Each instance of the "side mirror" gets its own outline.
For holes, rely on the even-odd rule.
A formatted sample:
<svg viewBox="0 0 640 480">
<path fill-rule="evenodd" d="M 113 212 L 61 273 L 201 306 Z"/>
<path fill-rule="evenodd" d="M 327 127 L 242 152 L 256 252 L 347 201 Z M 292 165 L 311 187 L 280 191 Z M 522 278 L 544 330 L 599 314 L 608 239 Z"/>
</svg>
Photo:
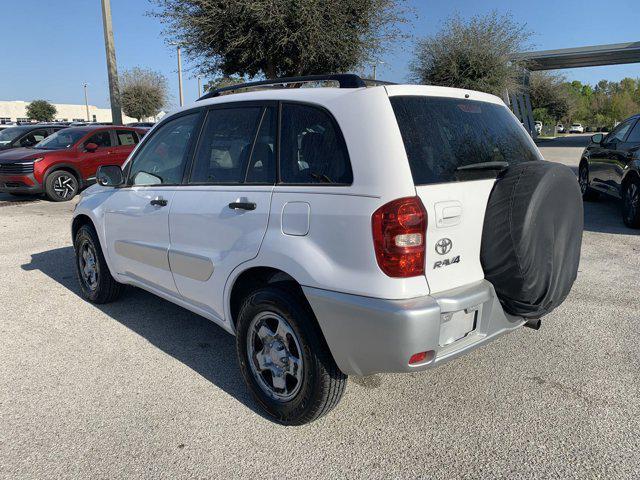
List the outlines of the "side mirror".
<svg viewBox="0 0 640 480">
<path fill-rule="evenodd" d="M 120 166 L 116 165 L 105 165 L 98 168 L 96 175 L 96 179 L 97 183 L 103 186 L 114 187 L 120 186 L 124 184 L 124 178 L 122 170 Z"/>
<path fill-rule="evenodd" d="M 98 145 L 92 142 L 85 144 L 85 149 L 89 152 L 94 152 L 98 149 Z"/>
<path fill-rule="evenodd" d="M 601 144 L 604 139 L 604 135 L 601 133 L 596 133 L 598 134 L 594 134 L 591 138 L 591 141 L 596 144 Z"/>
</svg>

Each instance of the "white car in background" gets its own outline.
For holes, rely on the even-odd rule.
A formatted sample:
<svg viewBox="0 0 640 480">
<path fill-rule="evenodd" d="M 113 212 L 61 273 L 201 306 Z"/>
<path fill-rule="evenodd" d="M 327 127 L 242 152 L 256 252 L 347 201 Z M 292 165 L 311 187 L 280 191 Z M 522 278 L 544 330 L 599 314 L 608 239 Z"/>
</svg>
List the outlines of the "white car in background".
<svg viewBox="0 0 640 480">
<path fill-rule="evenodd" d="M 584 133 L 584 127 L 579 123 L 574 123 L 570 126 L 569 133 Z"/>
<path fill-rule="evenodd" d="M 535 130 L 538 135 L 540 135 L 542 131 L 543 125 L 541 121 L 535 121 L 534 126 Z"/>
<path fill-rule="evenodd" d="M 565 133 L 565 129 L 563 125 L 564 124 L 559 123 L 556 125 L 556 129 L 557 133 Z"/>
</svg>

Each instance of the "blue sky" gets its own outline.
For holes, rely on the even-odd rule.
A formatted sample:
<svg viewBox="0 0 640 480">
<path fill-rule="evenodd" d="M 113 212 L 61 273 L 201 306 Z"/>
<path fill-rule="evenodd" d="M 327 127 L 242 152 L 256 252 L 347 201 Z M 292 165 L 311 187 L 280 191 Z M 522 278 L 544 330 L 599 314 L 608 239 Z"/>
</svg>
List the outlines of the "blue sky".
<svg viewBox="0 0 640 480">
<path fill-rule="evenodd" d="M 102 107 L 108 107 L 108 92 L 100 0 L 0 0 L 2 24 L 2 74 L 0 78 L 0 100 L 31 100 L 35 98 L 45 98 L 56 103 L 84 103 L 82 82 L 89 82 L 89 102 Z M 510 11 L 518 22 L 525 23 L 534 34 L 532 40 L 535 49 L 547 49 L 632 41 L 640 41 L 640 10 L 637 0 L 618 0 L 612 4 L 598 0 L 537 0 L 519 1 L 497 0 L 412 0 L 418 16 L 409 31 L 417 37 L 435 33 L 446 18 L 457 12 L 464 17 L 496 10 L 501 13 Z M 159 71 L 168 76 L 173 104 L 177 103 L 177 81 L 175 48 L 165 45 L 161 33 L 162 28 L 157 19 L 144 15 L 153 7 L 147 0 L 111 0 L 117 57 L 119 69 L 141 66 Z M 627 76 L 640 78 L 640 64 L 565 70 L 567 78 L 595 84 L 599 79 L 618 80 Z M 412 44 L 396 46 L 385 58 L 385 64 L 378 67 L 378 77 L 394 81 L 403 81 L 407 79 Z M 197 95 L 197 83 L 188 69 L 184 75 L 185 102 L 193 101 Z"/>
</svg>

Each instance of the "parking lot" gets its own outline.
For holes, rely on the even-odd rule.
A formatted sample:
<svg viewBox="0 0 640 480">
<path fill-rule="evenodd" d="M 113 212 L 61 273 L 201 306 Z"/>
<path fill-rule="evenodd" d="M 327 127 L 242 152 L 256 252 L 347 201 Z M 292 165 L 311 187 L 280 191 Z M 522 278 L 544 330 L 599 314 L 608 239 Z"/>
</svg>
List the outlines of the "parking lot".
<svg viewBox="0 0 640 480">
<path fill-rule="evenodd" d="M 579 277 L 566 303 L 544 319 L 541 331 L 522 329 L 464 357 L 425 373 L 351 378 L 343 401 L 333 413 L 304 427 L 283 427 L 262 416 L 245 388 L 236 362 L 234 339 L 209 321 L 138 289 L 130 288 L 118 303 L 94 307 L 79 297 L 70 237 L 70 219 L 75 201 L 58 204 L 34 198 L 16 199 L 0 193 L 0 478 L 126 478 L 160 476 L 170 478 L 455 478 L 640 478 L 640 276 L 640 234 L 623 226 L 618 204 L 610 199 L 585 204 L 585 228 Z M 540 143 L 545 158 L 575 167 L 586 136 L 574 136 Z"/>
</svg>

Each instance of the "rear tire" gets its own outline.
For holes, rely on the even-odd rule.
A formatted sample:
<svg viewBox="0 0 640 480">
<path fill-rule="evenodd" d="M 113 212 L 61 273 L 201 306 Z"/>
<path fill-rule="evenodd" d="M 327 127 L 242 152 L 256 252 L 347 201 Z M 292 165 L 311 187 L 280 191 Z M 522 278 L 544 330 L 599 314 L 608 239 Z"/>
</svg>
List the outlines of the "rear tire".
<svg viewBox="0 0 640 480">
<path fill-rule="evenodd" d="M 275 284 L 255 290 L 246 298 L 239 311 L 236 336 L 237 355 L 243 377 L 252 395 L 260 406 L 279 423 L 290 425 L 300 425 L 313 421 L 326 414 L 338 404 L 346 388 L 347 378 L 336 365 L 308 304 L 294 288 Z"/>
<path fill-rule="evenodd" d="M 624 184 L 622 198 L 623 218 L 624 222 L 628 227 L 636 229 L 640 228 L 640 180 L 636 178 L 633 178 Z"/>
<path fill-rule="evenodd" d="M 47 176 L 45 183 L 45 192 L 48 199 L 55 202 L 69 201 L 78 193 L 79 187 L 79 183 L 77 177 L 71 172 L 64 170 L 58 170 Z"/>
<path fill-rule="evenodd" d="M 590 186 L 588 166 L 586 160 L 580 164 L 579 171 L 579 177 L 578 179 L 583 201 L 593 201 L 598 199 L 599 193 L 593 190 Z"/>
<path fill-rule="evenodd" d="M 77 275 L 83 297 L 92 303 L 103 304 L 115 301 L 121 294 L 124 286 L 116 281 L 111 275 L 103 254 L 97 234 L 92 226 L 87 224 L 82 226 L 75 235 L 74 244 Z"/>
</svg>

